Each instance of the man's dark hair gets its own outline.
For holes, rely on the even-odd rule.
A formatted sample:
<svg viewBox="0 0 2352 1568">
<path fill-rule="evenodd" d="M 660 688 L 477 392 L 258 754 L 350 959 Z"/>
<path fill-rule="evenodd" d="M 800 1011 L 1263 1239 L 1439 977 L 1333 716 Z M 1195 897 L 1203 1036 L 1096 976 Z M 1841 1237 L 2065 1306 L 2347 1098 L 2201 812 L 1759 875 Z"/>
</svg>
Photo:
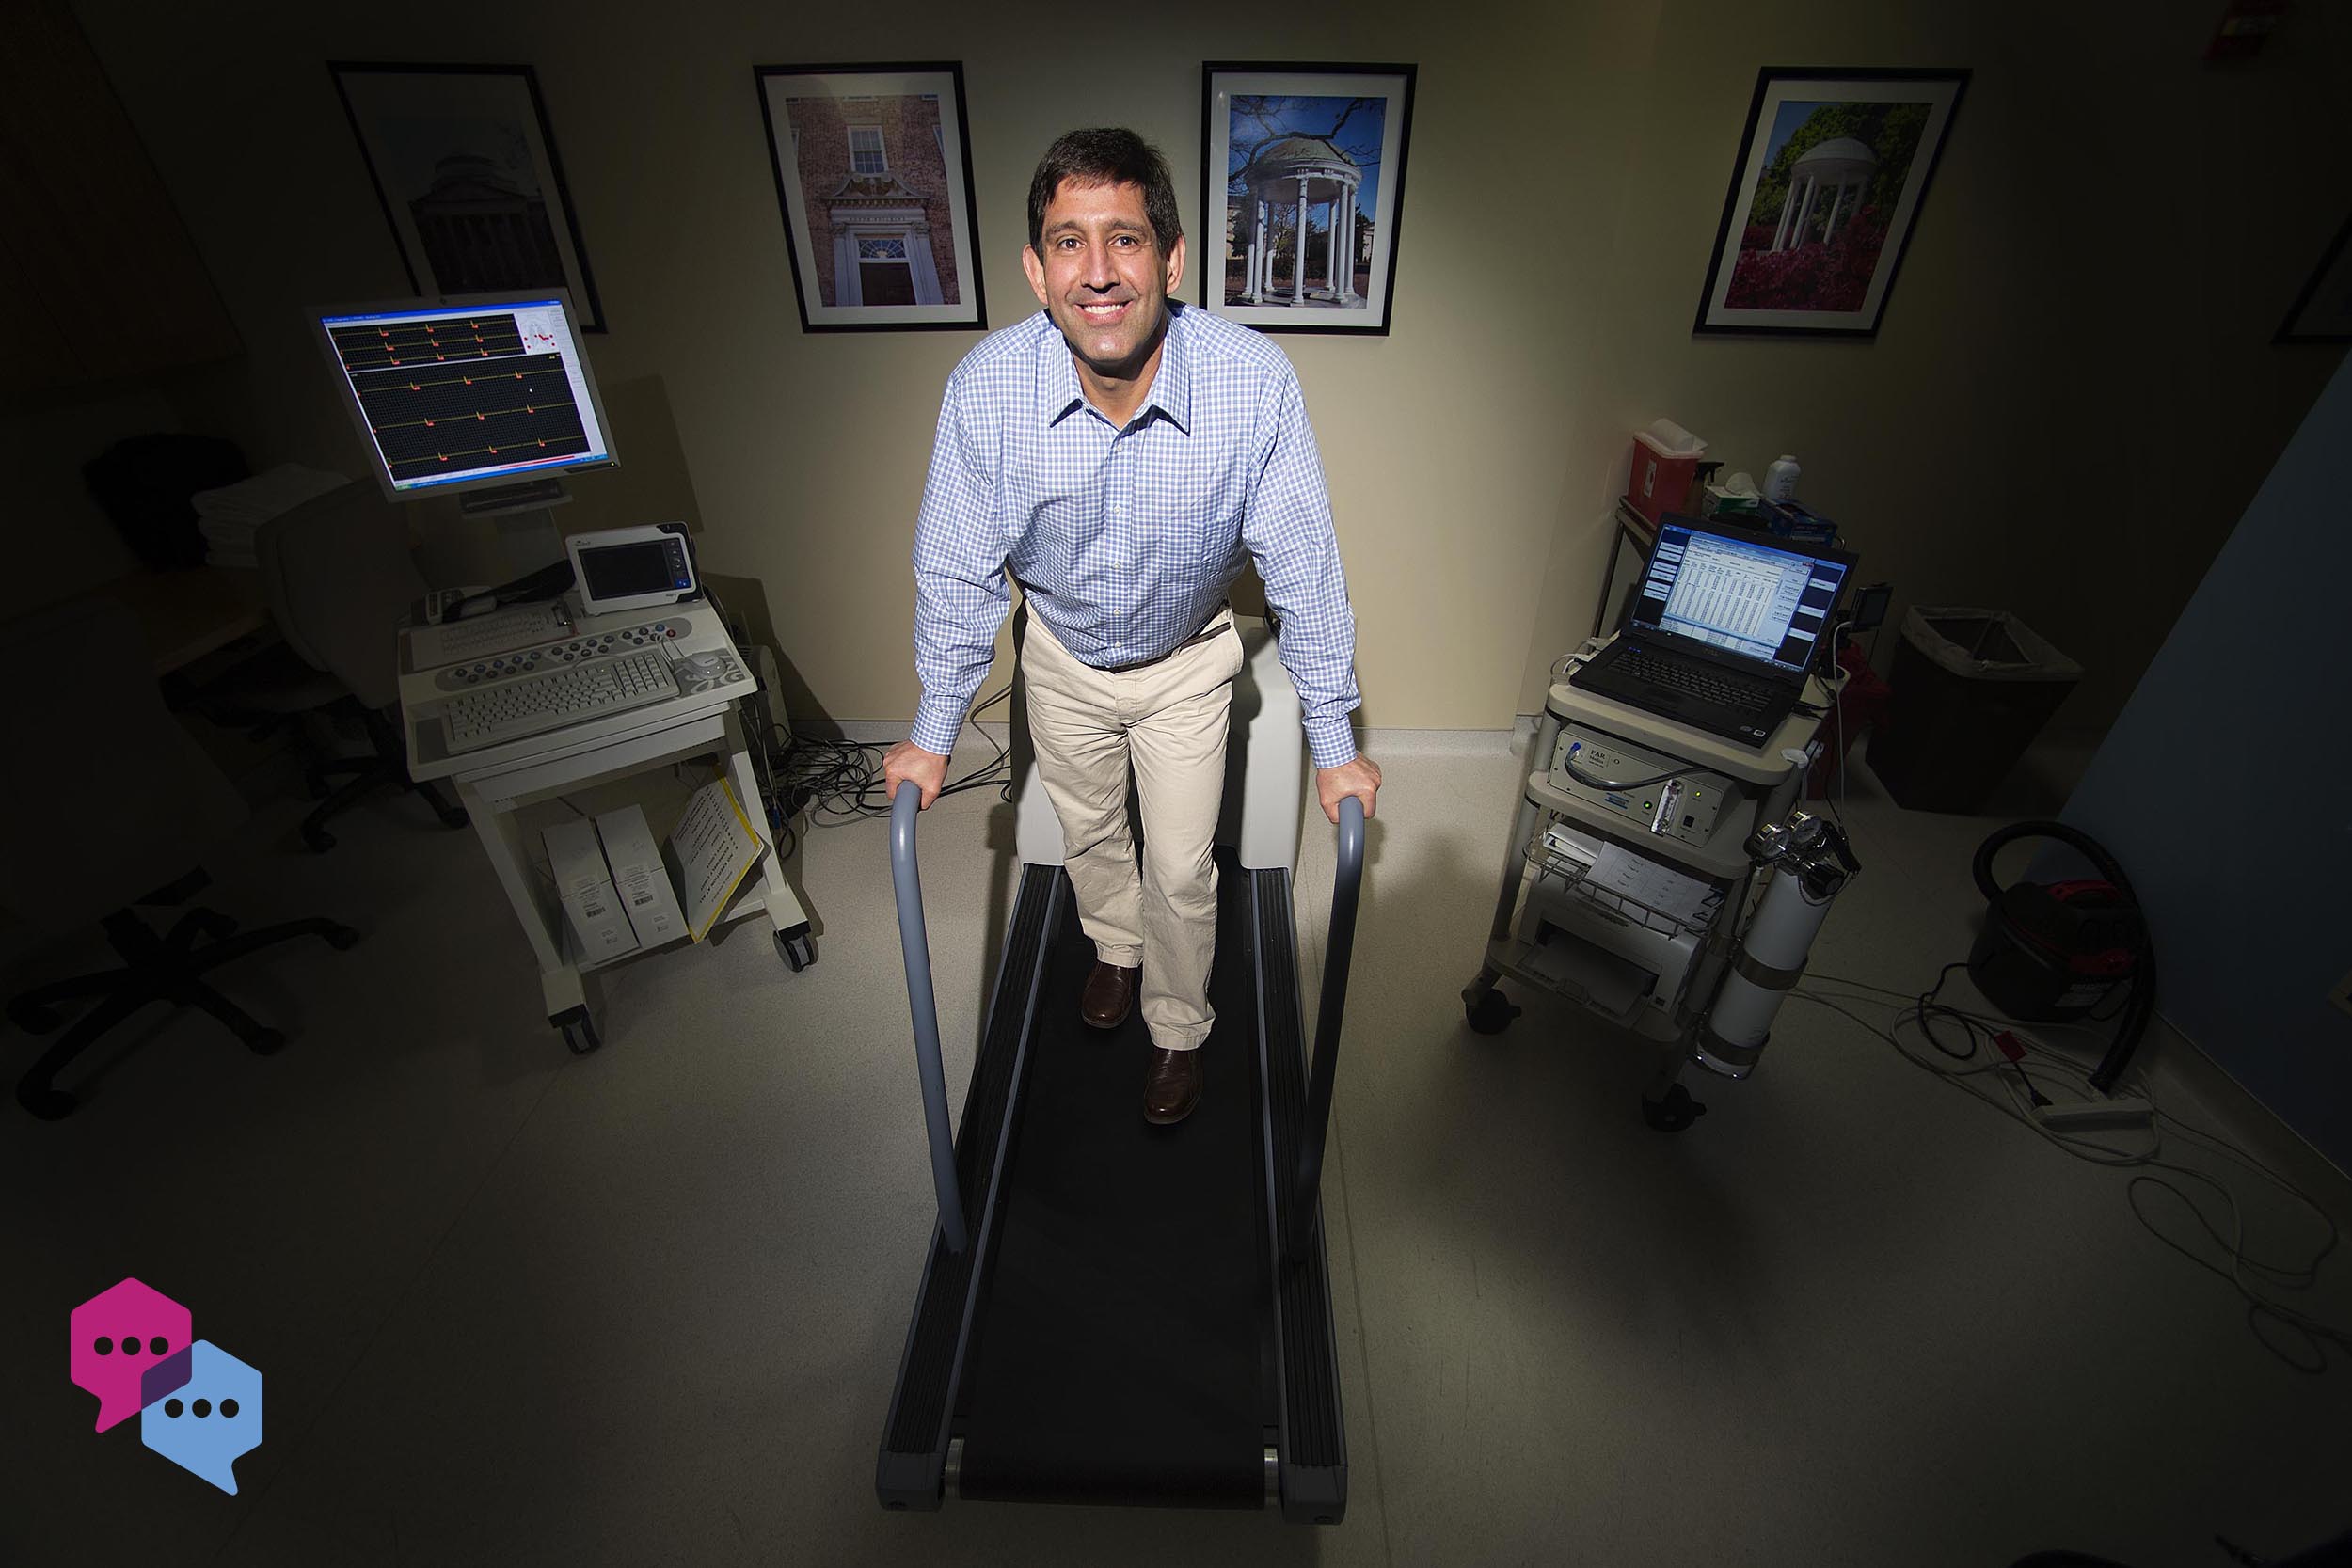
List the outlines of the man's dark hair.
<svg viewBox="0 0 2352 1568">
<path fill-rule="evenodd" d="M 1033 177 L 1028 200 L 1029 245 L 1041 254 L 1044 216 L 1048 205 L 1066 179 L 1083 186 L 1134 184 L 1142 189 L 1145 209 L 1159 252 L 1165 258 L 1184 233 L 1169 166 L 1160 152 L 1130 129 L 1106 127 L 1071 131 L 1060 137 L 1046 150 Z"/>
</svg>

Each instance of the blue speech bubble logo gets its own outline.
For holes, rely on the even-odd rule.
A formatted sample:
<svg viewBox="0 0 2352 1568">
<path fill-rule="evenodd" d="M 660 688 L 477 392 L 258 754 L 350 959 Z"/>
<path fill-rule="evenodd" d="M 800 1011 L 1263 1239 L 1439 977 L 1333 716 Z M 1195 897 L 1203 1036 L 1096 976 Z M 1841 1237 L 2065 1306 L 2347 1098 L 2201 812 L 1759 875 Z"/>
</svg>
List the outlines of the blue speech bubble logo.
<svg viewBox="0 0 2352 1568">
<path fill-rule="evenodd" d="M 185 1367 L 171 1366 L 150 1385 L 169 1383 L 169 1396 L 147 1404 L 141 1413 L 141 1437 L 145 1446 L 229 1494 L 238 1492 L 232 1463 L 262 1441 L 262 1374 L 204 1339 L 188 1348 Z"/>
</svg>

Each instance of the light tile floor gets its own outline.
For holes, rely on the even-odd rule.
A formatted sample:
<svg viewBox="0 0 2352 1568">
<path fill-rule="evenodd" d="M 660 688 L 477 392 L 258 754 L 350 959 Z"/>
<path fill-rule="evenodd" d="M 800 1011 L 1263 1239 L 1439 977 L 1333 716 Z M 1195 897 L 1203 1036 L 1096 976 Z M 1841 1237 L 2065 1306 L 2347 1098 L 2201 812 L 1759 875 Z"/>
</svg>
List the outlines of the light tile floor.
<svg viewBox="0 0 2352 1568">
<path fill-rule="evenodd" d="M 790 975 L 760 932 L 619 968 L 604 981 L 605 1050 L 573 1059 L 543 1022 L 528 953 L 474 841 L 387 797 L 352 817 L 329 857 L 297 850 L 292 803 L 271 808 L 219 866 L 212 902 L 248 923 L 326 911 L 368 932 L 353 953 L 286 949 L 233 971 L 233 994 L 297 1037 L 277 1059 L 253 1059 L 200 1019 L 154 1020 L 102 1054 L 81 1115 L 41 1126 L 7 1105 L 0 1167 L 9 1249 L 0 1557 L 13 1563 L 961 1562 L 1996 1564 L 2063 1544 L 2150 1567 L 2217 1563 L 2215 1532 L 2279 1556 L 2352 1525 L 2352 1366 L 2307 1377 L 2263 1350 L 2236 1296 L 2134 1223 L 2122 1173 L 2083 1165 L 1915 1069 L 1855 1022 L 1794 1000 L 1750 1081 L 1693 1085 L 1710 1114 L 1678 1137 L 1649 1132 L 1637 1113 L 1648 1054 L 1545 997 L 1502 1037 L 1470 1035 L 1456 992 L 1479 965 L 1518 766 L 1502 736 L 1388 736 L 1326 1190 L 1353 1471 L 1346 1524 L 1312 1533 L 1264 1517 L 952 1505 L 938 1515 L 883 1515 L 872 1500 L 872 1461 L 928 1230 L 929 1180 L 880 823 L 808 833 L 794 871 L 821 924 L 819 963 Z M 94 1435 L 92 1401 L 67 1382 L 60 1333 L 72 1304 L 130 1274 L 190 1304 L 199 1331 L 264 1371 L 268 1434 L 229 1497 L 143 1450 L 133 1424 Z M 1966 859 L 1992 821 L 1900 813 L 1860 772 L 1848 810 L 1867 868 L 1816 945 L 1814 970 L 1915 989 L 1965 949 L 1975 903 Z M 951 1080 L 961 1090 L 1009 878 L 1009 814 L 976 793 L 926 816 L 923 862 Z M 1304 962 L 1321 966 L 1332 847 L 1307 833 L 1299 879 Z M 2309 1244 L 2311 1224 L 2242 1180 L 2254 1251 L 2274 1258 Z M 67 943 L 17 964 L 10 986 L 93 965 L 99 951 Z M 2341 1259 L 2307 1306 L 2352 1323 Z M 2167 1106 L 2214 1121 L 2237 1113 L 2166 1085 Z M 2055 805 L 2028 774 L 2001 815 Z M 33 1048 L 8 1030 L 11 1076 Z"/>
</svg>

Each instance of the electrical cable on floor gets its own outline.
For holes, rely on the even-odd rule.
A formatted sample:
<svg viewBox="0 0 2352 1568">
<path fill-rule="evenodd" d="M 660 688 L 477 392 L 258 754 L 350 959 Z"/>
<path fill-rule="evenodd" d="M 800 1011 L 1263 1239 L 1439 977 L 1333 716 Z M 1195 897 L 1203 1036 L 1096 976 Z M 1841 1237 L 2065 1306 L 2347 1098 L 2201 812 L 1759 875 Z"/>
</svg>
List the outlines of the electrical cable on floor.
<svg viewBox="0 0 2352 1568">
<path fill-rule="evenodd" d="M 774 796 L 769 803 L 774 817 L 787 826 L 806 805 L 813 827 L 837 826 L 863 818 L 885 818 L 891 814 L 881 764 L 890 748 L 885 743 L 826 739 L 795 734 L 772 768 Z M 1009 748 L 977 726 L 979 716 L 1011 695 L 1009 684 L 972 706 L 964 719 L 993 746 L 996 754 L 987 762 L 941 786 L 940 798 L 985 787 L 996 787 L 1003 799 L 1010 799 Z M 773 731 L 762 738 L 763 749 L 771 743 Z"/>
<path fill-rule="evenodd" d="M 1915 1000 L 1912 1018 L 1930 1045 L 1946 1056 L 1956 1061 L 1969 1061 L 1977 1055 L 1979 1030 L 1990 1039 L 1993 1032 L 1962 1010 L 1943 1006 L 1938 999 L 1951 974 L 1966 967 L 1966 959 L 1946 964 L 1933 987 Z M 1938 1017 L 1956 1018 L 1963 1027 L 1966 1050 L 1953 1051 L 1935 1033 L 1931 1020 Z"/>
<path fill-rule="evenodd" d="M 803 805 L 810 807 L 812 826 L 833 826 L 867 817 L 889 817 L 881 766 L 888 745 L 817 738 L 793 734 L 782 724 L 757 729 L 748 749 L 766 817 L 776 833 L 775 848 L 780 859 L 789 861 L 797 851 L 799 832 L 794 825 Z M 1010 800 L 1009 747 L 978 731 L 996 749 L 994 757 L 964 776 L 942 785 L 941 797 L 994 784 Z M 731 616 L 707 583 L 704 594 L 739 648 L 754 648 L 747 625 Z M 1010 696 L 1011 683 L 969 707 L 963 722 L 974 725 L 981 714 Z M 779 731 L 788 737 L 780 753 L 774 743 Z M 582 816 L 587 815 L 566 799 L 562 802 Z M 771 703 L 780 701 L 780 694 L 770 693 Z"/>
<path fill-rule="evenodd" d="M 1973 1055 L 1974 1029 L 2001 1027 L 2021 1048 L 2016 1064 L 2002 1053 L 1969 1067 L 1947 1065 L 1910 1050 L 1898 1033 L 1906 1022 L 1926 1028 L 1927 1006 L 1944 984 L 1909 1000 L 1884 987 L 1835 975 L 1816 974 L 1807 977 L 1881 994 L 1869 997 L 1843 996 L 1804 986 L 1788 993 L 1842 1015 L 1891 1045 L 1907 1062 L 2035 1132 L 2060 1151 L 2090 1164 L 2137 1170 L 2126 1183 L 2126 1198 L 2136 1219 L 2159 1241 L 2233 1285 L 2246 1302 L 2249 1329 L 2267 1351 L 2297 1370 L 2315 1375 L 2328 1370 L 2329 1346 L 2352 1354 L 2352 1332 L 2287 1305 L 2259 1288 L 2256 1281 L 2278 1290 L 2312 1288 L 2322 1263 L 2342 1240 L 2339 1228 L 2309 1194 L 2227 1138 L 2160 1107 L 2145 1079 L 2130 1086 L 2130 1094 L 2148 1101 L 2151 1116 L 2146 1148 L 2123 1148 L 2044 1125 L 1999 1070 L 2031 1058 L 2046 1081 L 2064 1080 L 2090 1102 L 2103 1098 L 2090 1085 L 2091 1067 L 2023 1032 L 2009 1020 L 1935 1002 L 1936 1010 L 1969 1022 Z M 2270 1263 L 2248 1255 L 2244 1213 L 2234 1191 L 2215 1175 L 2162 1158 L 2164 1132 L 2178 1132 L 2205 1151 L 2240 1164 L 2302 1205 L 2326 1229 L 2326 1236 L 2307 1264 Z M 2185 1206 L 2223 1260 L 2201 1255 L 2161 1227 L 2141 1202 L 2147 1191 L 2166 1192 Z M 2226 1211 L 2227 1234 L 2186 1188 L 2148 1171 L 2161 1170 L 2218 1193 Z M 1842 1004 L 1851 1002 L 1899 1010 L 1893 1024 L 1883 1027 Z M 2002 1092 L 1998 1097 L 1979 1089 L 1971 1080 L 1990 1074 Z M 2276 1329 L 2296 1337 L 2282 1344 Z"/>
</svg>

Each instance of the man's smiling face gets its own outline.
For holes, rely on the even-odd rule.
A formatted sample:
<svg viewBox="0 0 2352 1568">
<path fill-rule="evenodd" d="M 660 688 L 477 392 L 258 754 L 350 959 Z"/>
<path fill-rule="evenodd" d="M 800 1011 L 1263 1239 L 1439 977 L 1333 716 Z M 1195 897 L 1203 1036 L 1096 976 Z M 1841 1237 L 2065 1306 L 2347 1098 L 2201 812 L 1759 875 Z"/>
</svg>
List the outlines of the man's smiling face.
<svg viewBox="0 0 2352 1568">
<path fill-rule="evenodd" d="M 1148 368 L 1157 349 L 1168 297 L 1181 280 L 1185 248 L 1181 236 L 1163 257 L 1146 212 L 1142 188 L 1134 184 L 1080 184 L 1065 178 L 1045 210 L 1041 237 L 1043 252 L 1025 246 L 1023 261 L 1030 285 L 1081 363 L 1099 376 L 1122 381 L 1136 379 Z"/>
</svg>

